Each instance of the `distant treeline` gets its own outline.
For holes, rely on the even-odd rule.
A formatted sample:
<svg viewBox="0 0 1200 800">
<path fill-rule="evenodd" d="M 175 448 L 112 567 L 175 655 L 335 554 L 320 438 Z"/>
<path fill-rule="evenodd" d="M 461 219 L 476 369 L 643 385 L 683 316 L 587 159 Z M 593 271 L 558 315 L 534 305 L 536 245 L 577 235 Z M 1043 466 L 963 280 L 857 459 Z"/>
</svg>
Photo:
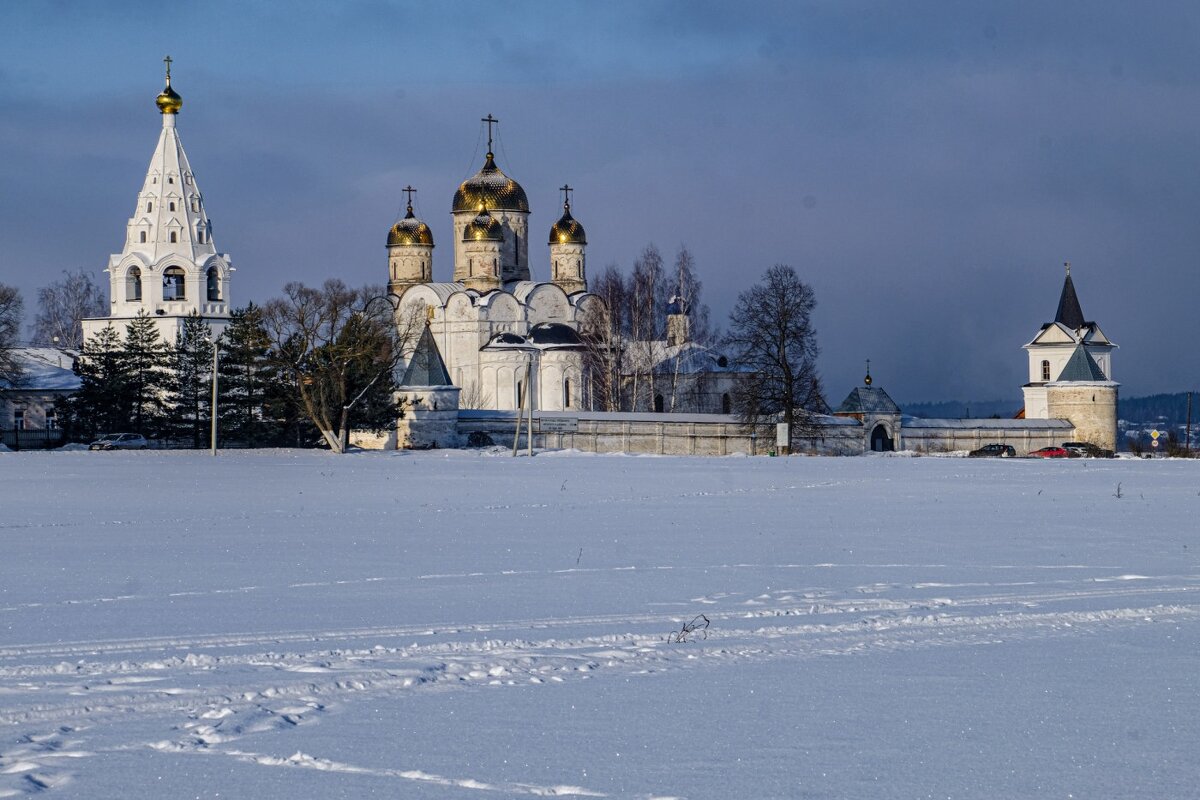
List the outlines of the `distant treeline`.
<svg viewBox="0 0 1200 800">
<path fill-rule="evenodd" d="M 1118 418 L 1132 422 L 1156 422 L 1161 420 L 1170 425 L 1183 425 L 1187 420 L 1187 392 L 1169 394 L 1159 394 L 1135 398 L 1119 398 Z M 1200 393 L 1193 393 L 1192 421 L 1194 426 L 1200 416 Z"/>
<path fill-rule="evenodd" d="M 905 414 L 921 418 L 953 419 L 970 418 L 1013 418 L 1021 407 L 1021 401 L 988 400 L 990 401 L 947 401 L 900 404 L 901 411 Z"/>
<path fill-rule="evenodd" d="M 899 404 L 903 413 L 920 418 L 1012 418 L 1020 409 L 1020 402 L 992 400 L 988 401 L 949 401 Z M 1142 397 L 1120 397 L 1118 415 L 1120 419 L 1134 422 L 1163 421 L 1167 424 L 1182 425 L 1187 421 L 1187 392 L 1169 394 L 1158 394 Z M 1200 391 L 1193 395 L 1192 425 L 1200 424 Z"/>
</svg>

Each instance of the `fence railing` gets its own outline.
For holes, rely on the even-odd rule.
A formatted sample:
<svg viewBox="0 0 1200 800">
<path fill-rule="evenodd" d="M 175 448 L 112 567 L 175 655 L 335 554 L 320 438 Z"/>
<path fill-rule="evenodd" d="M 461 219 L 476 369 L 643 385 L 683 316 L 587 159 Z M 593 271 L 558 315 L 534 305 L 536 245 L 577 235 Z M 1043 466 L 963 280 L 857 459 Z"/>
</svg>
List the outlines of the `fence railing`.
<svg viewBox="0 0 1200 800">
<path fill-rule="evenodd" d="M 65 440 L 64 432 L 60 429 L 0 429 L 0 443 L 13 450 L 51 449 L 61 446 Z"/>
</svg>

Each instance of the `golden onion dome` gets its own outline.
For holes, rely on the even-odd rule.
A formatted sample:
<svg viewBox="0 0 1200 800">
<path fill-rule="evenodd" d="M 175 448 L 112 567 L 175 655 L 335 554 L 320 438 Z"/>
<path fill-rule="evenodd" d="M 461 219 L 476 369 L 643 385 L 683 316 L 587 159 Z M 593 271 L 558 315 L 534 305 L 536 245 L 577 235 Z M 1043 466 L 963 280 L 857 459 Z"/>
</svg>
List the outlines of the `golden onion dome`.
<svg viewBox="0 0 1200 800">
<path fill-rule="evenodd" d="M 490 215 L 485 207 L 479 213 L 464 229 L 463 242 L 476 241 L 488 241 L 503 242 L 503 230 L 500 222 Z"/>
<path fill-rule="evenodd" d="M 586 235 L 583 226 L 571 216 L 569 203 L 564 203 L 564 212 L 561 218 L 550 228 L 549 245 L 573 243 L 586 245 Z"/>
<path fill-rule="evenodd" d="M 183 103 L 182 97 L 172 89 L 169 76 L 168 76 L 165 88 L 157 97 L 155 103 L 162 114 L 177 114 Z"/>
<path fill-rule="evenodd" d="M 454 196 L 452 212 L 475 211 L 484 208 L 512 211 L 529 212 L 529 203 L 524 189 L 514 180 L 508 177 L 496 166 L 493 153 L 489 151 L 483 167 L 477 174 L 461 184 Z"/>
<path fill-rule="evenodd" d="M 387 246 L 434 246 L 432 234 L 428 225 L 415 217 L 412 206 L 408 204 L 406 216 L 394 224 L 390 229 L 387 242 Z"/>
</svg>

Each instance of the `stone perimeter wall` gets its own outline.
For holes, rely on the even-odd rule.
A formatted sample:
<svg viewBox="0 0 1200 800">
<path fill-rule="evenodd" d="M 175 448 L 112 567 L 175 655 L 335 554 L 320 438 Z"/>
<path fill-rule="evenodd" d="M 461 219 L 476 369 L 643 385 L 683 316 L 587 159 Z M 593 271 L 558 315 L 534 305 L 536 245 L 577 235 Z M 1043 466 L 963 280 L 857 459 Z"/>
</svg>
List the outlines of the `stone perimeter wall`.
<svg viewBox="0 0 1200 800">
<path fill-rule="evenodd" d="M 539 449 L 573 449 L 585 452 L 709 456 L 744 455 L 766 455 L 775 449 L 775 424 L 759 424 L 753 437 L 747 425 L 725 415 L 632 414 L 581 414 L 544 417 L 549 423 L 567 416 L 577 420 L 576 432 L 541 431 L 541 417 L 535 414 L 533 446 Z M 409 447 L 454 448 L 489 440 L 494 446 L 512 447 L 516 413 L 468 411 L 458 415 L 456 424 L 443 413 L 413 413 L 399 422 L 397 430 L 381 436 L 357 431 L 350 436 L 352 444 L 369 449 L 391 449 Z M 1049 420 L 1045 427 L 902 427 L 900 449 L 922 453 L 938 453 L 972 450 L 989 443 L 1010 443 L 1020 456 L 1044 446 L 1057 445 L 1077 437 L 1071 424 Z M 840 456 L 863 455 L 867 448 L 865 427 L 857 424 L 828 425 L 819 436 L 793 439 L 793 454 Z M 526 424 L 523 420 L 517 447 L 528 448 Z"/>
<path fill-rule="evenodd" d="M 987 444 L 1000 443 L 1011 445 L 1020 457 L 1043 447 L 1061 445 L 1062 441 L 1074 441 L 1074 428 L 1065 426 L 1061 428 L 1041 429 L 962 428 L 936 428 L 932 427 L 916 428 L 906 427 L 902 429 L 902 449 L 919 453 L 938 453 L 976 450 Z"/>
<path fill-rule="evenodd" d="M 711 422 L 675 421 L 670 414 L 654 415 L 640 414 L 623 420 L 579 418 L 576 432 L 539 432 L 539 419 L 535 416 L 533 442 L 535 448 L 558 449 L 574 449 L 586 452 L 680 455 L 765 455 L 775 447 L 775 424 L 758 426 L 754 437 L 743 423 L 723 419 Z M 489 437 L 494 445 L 512 447 L 516 415 L 495 416 L 460 418 L 458 424 L 459 435 L 464 445 L 472 434 Z M 523 421 L 519 441 L 519 448 L 528 447 L 526 427 Z"/>
</svg>

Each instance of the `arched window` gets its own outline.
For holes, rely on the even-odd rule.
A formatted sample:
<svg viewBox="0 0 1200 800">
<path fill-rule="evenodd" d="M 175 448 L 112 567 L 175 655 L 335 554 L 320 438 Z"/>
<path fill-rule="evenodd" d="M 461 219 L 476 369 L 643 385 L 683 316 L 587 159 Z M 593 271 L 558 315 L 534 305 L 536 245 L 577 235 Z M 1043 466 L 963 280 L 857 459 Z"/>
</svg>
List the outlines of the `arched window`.
<svg viewBox="0 0 1200 800">
<path fill-rule="evenodd" d="M 169 241 L 172 243 L 177 243 L 178 239 L 178 235 L 176 231 L 171 231 L 169 235 Z"/>
<path fill-rule="evenodd" d="M 169 211 L 175 212 L 176 208 L 175 203 L 173 201 L 169 203 Z"/>
<path fill-rule="evenodd" d="M 144 244 L 147 240 L 147 235 L 146 231 L 141 231 L 140 234 L 140 242 Z"/>
<path fill-rule="evenodd" d="M 1047 360 L 1043 360 L 1041 363 L 1042 380 L 1047 382 L 1051 380 L 1050 371 L 1050 362 Z"/>
<path fill-rule="evenodd" d="M 654 408 L 655 412 L 663 413 L 665 407 L 663 395 L 657 393 L 654 398 Z"/>
<path fill-rule="evenodd" d="M 567 409 L 571 408 L 571 384 L 569 378 L 564 378 L 563 387 L 563 408 Z"/>
<path fill-rule="evenodd" d="M 524 386 L 523 381 L 517 381 L 516 386 L 516 407 L 519 411 L 523 406 L 523 394 Z"/>
<path fill-rule="evenodd" d="M 148 200 L 146 210 L 148 213 L 153 211 L 153 204 L 150 200 L 149 202 Z"/>
<path fill-rule="evenodd" d="M 208 301 L 221 301 L 220 292 L 219 273 L 216 267 L 210 267 L 207 271 L 206 275 L 207 283 L 207 297 Z"/>
<path fill-rule="evenodd" d="M 197 242 L 201 244 L 205 243 L 204 242 L 204 232 L 203 228 L 197 229 Z"/>
<path fill-rule="evenodd" d="M 141 282 L 141 272 L 139 267 L 133 266 L 128 270 L 126 278 L 126 301 L 139 301 L 142 299 Z"/>
<path fill-rule="evenodd" d="M 731 396 L 727 393 L 723 393 L 721 399 L 721 414 L 731 414 Z"/>
<path fill-rule="evenodd" d="M 185 274 L 181 268 L 172 266 L 166 269 L 163 274 L 163 300 L 181 300 L 185 299 L 185 288 L 184 284 Z"/>
</svg>

